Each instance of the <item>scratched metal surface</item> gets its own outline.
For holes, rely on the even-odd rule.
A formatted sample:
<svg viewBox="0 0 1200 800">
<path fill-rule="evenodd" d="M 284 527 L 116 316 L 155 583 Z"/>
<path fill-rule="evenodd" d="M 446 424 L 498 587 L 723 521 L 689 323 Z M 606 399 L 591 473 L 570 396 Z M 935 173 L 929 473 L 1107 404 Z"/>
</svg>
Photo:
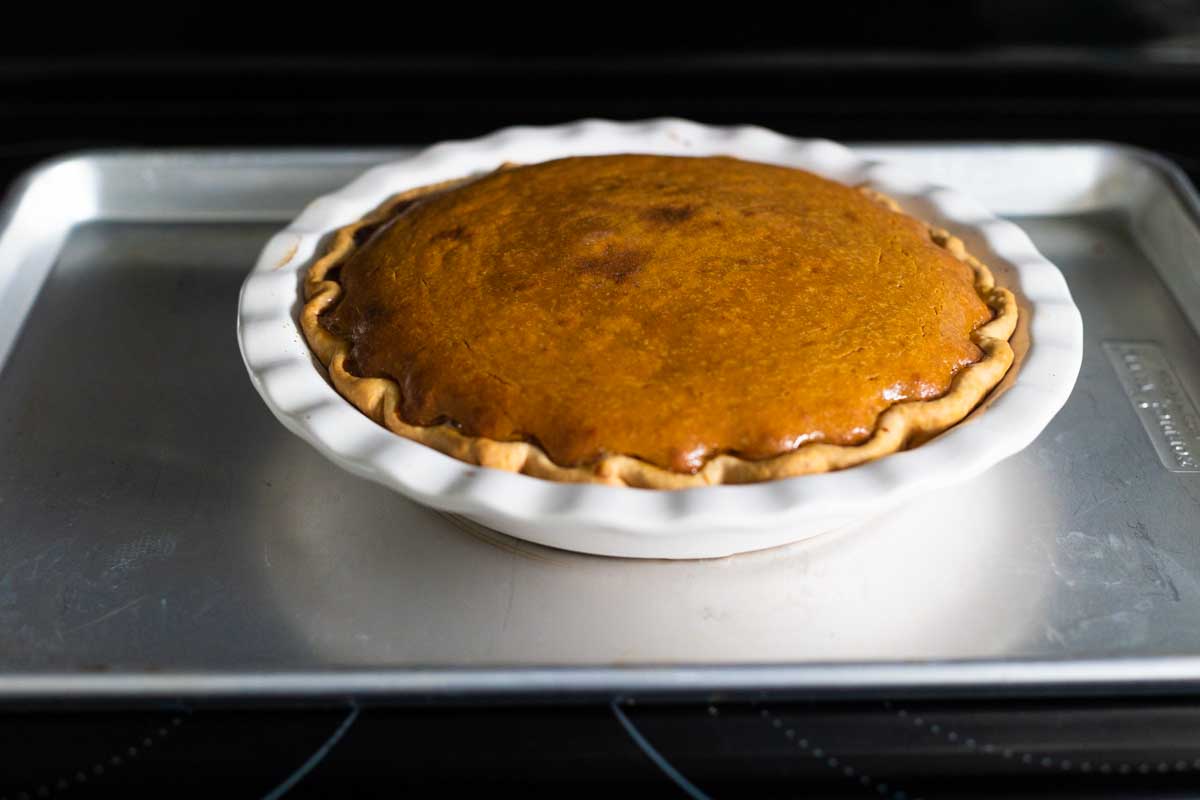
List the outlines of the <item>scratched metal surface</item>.
<svg viewBox="0 0 1200 800">
<path fill-rule="evenodd" d="M 240 218 L 235 197 L 222 215 L 154 209 L 74 226 L 19 331 L 0 377 L 0 698 L 25 675 L 233 674 L 305 673 L 319 689 L 353 669 L 402 676 L 406 668 L 547 666 L 910 664 L 931 658 L 1007 664 L 1200 654 L 1200 475 L 1172 472 L 1159 459 L 1100 344 L 1108 340 L 1155 341 L 1192 397 L 1200 397 L 1200 338 L 1134 235 L 1126 212 L 1048 213 L 1016 219 L 1065 274 L 1084 316 L 1087 341 L 1081 379 L 1068 405 L 1033 446 L 973 482 L 916 501 L 885 519 L 791 547 L 711 562 L 634 562 L 577 555 L 533 546 L 434 513 L 336 468 L 278 425 L 249 387 L 232 332 L 237 291 L 260 246 L 312 189 L 337 186 L 363 165 L 361 160 L 327 170 Z"/>
</svg>

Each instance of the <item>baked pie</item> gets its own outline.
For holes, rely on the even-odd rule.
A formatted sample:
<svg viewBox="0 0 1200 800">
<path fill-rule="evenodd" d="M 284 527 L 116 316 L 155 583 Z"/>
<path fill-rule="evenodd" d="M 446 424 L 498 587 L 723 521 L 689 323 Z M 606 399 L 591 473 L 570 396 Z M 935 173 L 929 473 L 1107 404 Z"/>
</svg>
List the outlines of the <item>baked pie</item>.
<svg viewBox="0 0 1200 800">
<path fill-rule="evenodd" d="M 550 479 L 665 489 L 758 481 L 845 468 L 915 445 L 962 421 L 999 382 L 1013 363 L 1009 341 L 1018 319 L 1015 299 L 956 238 L 903 213 L 893 201 L 868 189 L 849 187 L 802 170 L 729 158 L 614 155 L 566 158 L 532 165 L 503 165 L 490 174 L 404 191 L 364 218 L 335 232 L 328 248 L 307 271 L 301 321 L 307 339 L 339 393 L 370 417 L 396 433 L 465 461 Z"/>
</svg>

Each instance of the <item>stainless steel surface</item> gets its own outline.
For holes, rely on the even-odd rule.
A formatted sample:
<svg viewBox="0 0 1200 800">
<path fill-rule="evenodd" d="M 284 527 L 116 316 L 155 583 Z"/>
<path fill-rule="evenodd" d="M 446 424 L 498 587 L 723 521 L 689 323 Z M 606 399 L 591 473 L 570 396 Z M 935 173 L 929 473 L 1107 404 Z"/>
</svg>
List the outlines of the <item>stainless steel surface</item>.
<svg viewBox="0 0 1200 800">
<path fill-rule="evenodd" d="M 551 551 L 439 515 L 337 469 L 278 425 L 246 381 L 232 330 L 238 287 L 263 241 L 307 201 L 391 153 L 127 154 L 81 156 L 34 175 L 14 198 L 0 243 L 0 306 L 22 312 L 0 334 L 0 356 L 12 345 L 0 375 L 0 698 L 104 694 L 502 692 L 555 688 L 597 691 L 758 687 L 875 692 L 893 688 L 1174 686 L 1200 684 L 1200 476 L 1165 470 L 1100 343 L 1108 340 L 1151 342 L 1168 358 L 1183 391 L 1200 398 L 1200 344 L 1195 319 L 1200 231 L 1192 192 L 1168 166 L 1139 153 L 1097 146 L 943 146 L 867 148 L 940 181 L 957 183 L 1018 222 L 1065 275 L 1084 315 L 1087 344 L 1082 375 L 1069 404 L 1034 445 L 971 483 L 920 499 L 884 519 L 794 546 L 712 562 L 632 562 Z M 66 205 L 50 202 L 70 189 L 75 199 Z"/>
</svg>

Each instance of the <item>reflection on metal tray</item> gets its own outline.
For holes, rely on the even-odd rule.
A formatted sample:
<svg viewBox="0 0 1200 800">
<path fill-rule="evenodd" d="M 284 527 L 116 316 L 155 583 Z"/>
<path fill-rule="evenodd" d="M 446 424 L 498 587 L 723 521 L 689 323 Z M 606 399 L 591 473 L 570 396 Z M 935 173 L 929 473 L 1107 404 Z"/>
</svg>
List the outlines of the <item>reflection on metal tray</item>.
<svg viewBox="0 0 1200 800">
<path fill-rule="evenodd" d="M 1151 155 L 1105 145 L 894 145 L 862 148 L 936 182 L 957 185 L 1018 222 L 1065 274 L 1084 316 L 1087 342 L 1082 374 L 1069 404 L 1033 446 L 965 486 L 927 496 L 884 519 L 794 546 L 710 562 L 630 562 L 542 549 L 430 511 L 330 465 L 272 419 L 247 382 L 232 332 L 237 290 L 261 244 L 306 202 L 396 152 L 124 153 L 80 155 L 34 172 L 11 196 L 0 246 L 0 453 L 0 698 L 119 694 L 134 696 L 475 692 L 777 689 L 850 692 L 947 691 L 1058 686 L 1088 691 L 1133 684 L 1161 689 L 1200 681 L 1200 474 L 1168 470 L 1101 343 L 1152 343 L 1181 397 L 1200 398 L 1200 220 L 1194 195 L 1178 171 Z"/>
</svg>

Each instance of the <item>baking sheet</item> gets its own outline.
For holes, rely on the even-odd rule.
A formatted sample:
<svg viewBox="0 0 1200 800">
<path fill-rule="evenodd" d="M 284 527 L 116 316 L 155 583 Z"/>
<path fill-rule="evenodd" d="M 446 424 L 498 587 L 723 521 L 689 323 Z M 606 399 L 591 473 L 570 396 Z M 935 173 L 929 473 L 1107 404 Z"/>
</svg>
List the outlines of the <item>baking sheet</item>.
<svg viewBox="0 0 1200 800">
<path fill-rule="evenodd" d="M 1150 344 L 1171 369 L 1181 416 L 1200 394 L 1200 231 L 1193 192 L 1176 170 L 1152 155 L 1105 144 L 882 146 L 863 149 L 940 183 L 956 185 L 1018 222 L 1065 275 L 1085 319 L 1084 367 L 1071 401 L 1033 446 L 968 484 L 924 497 L 888 517 L 797 545 L 713 562 L 637 562 L 565 553 L 528 544 L 431 511 L 337 469 L 276 423 L 248 384 L 233 335 L 237 290 L 263 242 L 311 199 L 399 152 L 83 153 L 31 174 L 11 195 L 0 242 L 0 307 L 11 310 L 0 323 L 0 416 L 0 697 L 404 694 L 756 689 L 842 692 L 1165 689 L 1200 684 L 1200 473 L 1171 469 L 1107 351 Z"/>
</svg>

